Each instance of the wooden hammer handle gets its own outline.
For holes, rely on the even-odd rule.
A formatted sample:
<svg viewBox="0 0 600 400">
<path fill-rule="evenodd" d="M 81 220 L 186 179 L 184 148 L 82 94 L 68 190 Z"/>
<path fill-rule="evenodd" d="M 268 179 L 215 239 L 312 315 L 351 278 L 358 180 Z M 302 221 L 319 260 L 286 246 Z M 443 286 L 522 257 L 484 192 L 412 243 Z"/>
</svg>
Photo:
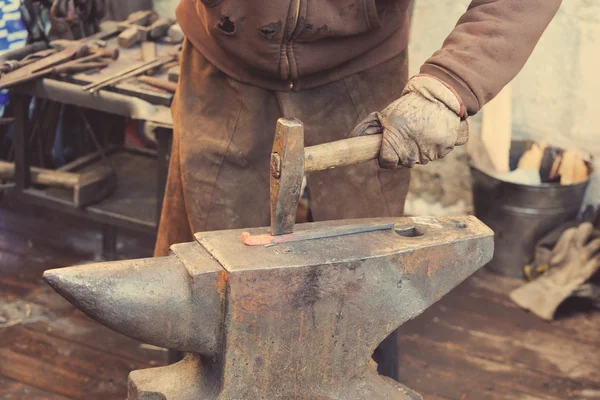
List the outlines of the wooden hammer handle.
<svg viewBox="0 0 600 400">
<path fill-rule="evenodd" d="M 369 161 L 375 159 L 379 156 L 382 140 L 382 134 L 374 134 L 376 135 L 361 136 L 322 144 L 305 148 L 305 172 L 324 170 L 337 167 L 357 164 Z"/>
</svg>

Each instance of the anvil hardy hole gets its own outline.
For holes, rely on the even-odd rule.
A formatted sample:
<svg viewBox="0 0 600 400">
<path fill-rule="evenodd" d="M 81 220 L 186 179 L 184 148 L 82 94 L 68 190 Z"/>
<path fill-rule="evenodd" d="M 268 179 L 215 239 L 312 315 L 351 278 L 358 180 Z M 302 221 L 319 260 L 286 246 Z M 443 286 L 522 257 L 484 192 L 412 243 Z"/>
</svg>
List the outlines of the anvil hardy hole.
<svg viewBox="0 0 600 400">
<path fill-rule="evenodd" d="M 398 235 L 405 237 L 419 237 L 424 235 L 424 233 L 416 227 L 414 226 L 396 226 L 395 225 L 394 230 Z"/>
</svg>

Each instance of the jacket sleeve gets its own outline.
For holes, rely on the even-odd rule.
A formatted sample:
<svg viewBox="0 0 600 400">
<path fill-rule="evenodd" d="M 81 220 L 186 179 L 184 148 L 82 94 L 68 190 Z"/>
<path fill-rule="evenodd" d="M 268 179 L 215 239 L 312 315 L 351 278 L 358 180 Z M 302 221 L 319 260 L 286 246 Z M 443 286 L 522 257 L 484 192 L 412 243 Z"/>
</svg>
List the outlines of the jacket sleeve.
<svg viewBox="0 0 600 400">
<path fill-rule="evenodd" d="M 451 85 L 461 96 L 469 115 L 475 114 L 518 74 L 531 54 L 540 37 L 558 10 L 562 0 L 474 0 L 445 41 L 442 48 L 433 54 L 421 68 L 421 73 L 432 75 Z"/>
</svg>

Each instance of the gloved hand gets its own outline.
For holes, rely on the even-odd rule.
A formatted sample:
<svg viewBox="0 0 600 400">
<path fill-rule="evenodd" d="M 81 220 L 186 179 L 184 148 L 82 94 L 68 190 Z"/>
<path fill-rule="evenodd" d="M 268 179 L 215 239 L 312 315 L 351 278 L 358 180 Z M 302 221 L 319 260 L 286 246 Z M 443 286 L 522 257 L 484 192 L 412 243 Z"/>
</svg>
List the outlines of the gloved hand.
<svg viewBox="0 0 600 400">
<path fill-rule="evenodd" d="M 417 164 L 426 164 L 430 161 L 443 157 L 456 146 L 465 144 L 468 139 L 468 124 L 465 117 L 465 108 L 458 94 L 448 85 L 434 77 L 426 75 L 417 75 L 410 79 L 400 98 L 391 104 L 380 113 L 374 112 L 356 126 L 350 136 L 359 136 L 371 134 L 383 133 L 382 147 L 380 152 L 379 163 L 382 168 L 393 168 L 401 166 L 410 168 Z"/>
<path fill-rule="evenodd" d="M 511 292 L 509 297 L 520 306 L 547 320 L 552 320 L 557 309 L 563 301 L 575 294 L 598 270 L 600 266 L 600 238 L 594 238 L 594 229 L 592 223 L 586 222 L 575 228 L 568 229 L 563 233 L 552 251 L 549 263 L 549 271 L 533 281 Z"/>
</svg>

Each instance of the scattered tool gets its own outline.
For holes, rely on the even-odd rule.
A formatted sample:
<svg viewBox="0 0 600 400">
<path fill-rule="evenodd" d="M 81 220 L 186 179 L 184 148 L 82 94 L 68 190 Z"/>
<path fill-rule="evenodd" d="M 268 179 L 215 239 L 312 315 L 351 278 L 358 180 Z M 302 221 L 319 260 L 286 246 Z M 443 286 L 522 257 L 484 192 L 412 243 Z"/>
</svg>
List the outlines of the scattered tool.
<svg viewBox="0 0 600 400">
<path fill-rule="evenodd" d="M 155 60 L 157 57 L 157 52 L 156 43 L 152 42 L 144 42 L 141 44 L 141 48 L 142 60 L 145 62 L 149 62 Z"/>
<path fill-rule="evenodd" d="M 12 60 L 17 61 L 21 60 L 30 55 L 41 51 L 49 48 L 49 44 L 43 41 L 37 41 L 19 48 L 10 50 L 4 51 L 0 55 L 0 62 L 3 63 L 6 61 L 10 61 Z"/>
<path fill-rule="evenodd" d="M 303 240 L 288 240 L 292 234 L 275 236 L 266 228 L 197 233 L 194 242 L 174 245 L 168 257 L 112 262 L 46 271 L 44 278 L 53 288 L 94 319 L 123 334 L 157 346 L 188 353 L 183 361 L 166 367 L 134 371 L 129 375 L 129 400 L 157 398 L 168 400 L 215 399 L 398 400 L 419 400 L 420 396 L 400 383 L 378 376 L 370 357 L 382 340 L 405 322 L 416 317 L 492 258 L 494 233 L 473 216 L 453 218 L 386 218 L 301 224 L 293 235 L 304 236 Z M 305 171 L 344 165 L 371 158 L 380 136 L 369 137 L 366 150 L 358 146 L 367 138 L 356 138 L 303 149 L 301 122 L 287 119 L 279 121 L 271 171 L 279 181 L 274 192 L 279 198 L 275 225 L 285 232 L 294 228 L 286 216 L 297 202 L 294 180 Z M 264 236 L 283 241 L 277 245 L 248 246 L 239 239 L 242 234 L 255 238 Z"/>
<path fill-rule="evenodd" d="M 82 63 L 70 63 L 53 67 L 48 71 L 48 75 L 71 74 L 83 72 L 105 68 L 109 65 L 107 62 L 86 62 Z"/>
<path fill-rule="evenodd" d="M 4 75 L 0 79 L 0 89 L 5 89 L 37 78 L 40 76 L 35 74 L 35 73 L 55 66 L 56 65 L 66 62 L 74 58 L 82 57 L 89 54 L 89 48 L 87 44 L 78 42 L 73 42 L 73 44 L 61 50 L 42 58 Z"/>
<path fill-rule="evenodd" d="M 163 79 L 159 79 L 154 77 L 142 75 L 137 78 L 140 81 L 148 85 L 167 91 L 171 93 L 175 93 L 177 88 L 177 84 Z"/>
<path fill-rule="evenodd" d="M 138 43 L 150 40 L 156 40 L 165 36 L 170 26 L 175 22 L 170 19 L 164 18 L 156 21 L 149 26 L 146 27 L 142 26 L 133 26 L 124 31 L 119 35 L 118 42 L 120 47 L 128 48 Z"/>
<path fill-rule="evenodd" d="M 167 74 L 168 80 L 173 82 L 172 77 L 169 74 L 170 71 L 175 68 L 178 70 L 180 69 L 179 61 L 178 59 L 174 59 L 174 60 L 164 64 L 160 66 L 159 72 L 166 72 Z M 173 81 L 177 84 L 177 80 Z"/>
<path fill-rule="evenodd" d="M 180 67 L 181 66 L 177 65 L 169 68 L 167 73 L 168 75 L 168 79 L 169 81 L 177 83 L 179 79 L 180 71 Z"/>
<path fill-rule="evenodd" d="M 5 74 L 16 70 L 39 60 L 55 53 L 59 50 L 54 48 L 50 48 L 48 49 L 44 49 L 26 56 L 20 60 L 7 60 L 3 62 L 0 66 L 0 73 Z"/>
<path fill-rule="evenodd" d="M 97 62 L 101 59 L 105 59 L 109 58 L 114 60 L 118 59 L 119 55 L 118 49 L 90 49 L 84 45 L 79 47 L 79 53 L 77 54 L 70 52 L 72 56 L 65 59 L 61 57 L 59 63 L 47 59 L 54 57 L 57 53 L 30 64 L 13 72 L 6 74 L 0 81 L 0 88 L 4 88 L 11 87 L 26 82 L 55 74 L 80 72 L 85 70 L 105 67 L 107 64 L 103 62 Z M 40 66 L 46 66 L 41 69 Z M 73 59 L 73 56 L 78 56 Z"/>
<path fill-rule="evenodd" d="M 151 62 L 157 58 L 157 46 L 155 42 L 146 41 L 141 43 L 141 50 L 142 60 L 145 62 Z M 146 72 L 150 75 L 154 75 L 156 72 L 156 68 Z"/>
<path fill-rule="evenodd" d="M 127 20 L 117 23 L 117 28 L 120 32 L 119 36 L 123 35 L 124 40 L 126 40 L 131 36 L 135 37 L 137 34 L 137 26 L 147 26 L 153 23 L 158 19 L 158 15 L 154 11 L 150 10 L 139 10 L 128 15 Z"/>
<path fill-rule="evenodd" d="M 170 26 L 174 24 L 173 20 L 166 18 L 158 18 L 156 13 L 152 11 L 138 11 L 130 15 L 127 20 L 119 24 L 119 28 L 123 31 L 119 34 L 118 41 L 120 47 L 127 48 L 131 47 L 135 44 L 149 40 L 156 40 L 166 35 Z"/>
<path fill-rule="evenodd" d="M 117 83 L 127 79 L 132 78 L 159 67 L 178 58 L 176 55 L 169 55 L 167 56 L 159 57 L 154 60 L 137 65 L 100 80 L 85 86 L 81 89 L 93 93 L 103 88 Z"/>
</svg>

